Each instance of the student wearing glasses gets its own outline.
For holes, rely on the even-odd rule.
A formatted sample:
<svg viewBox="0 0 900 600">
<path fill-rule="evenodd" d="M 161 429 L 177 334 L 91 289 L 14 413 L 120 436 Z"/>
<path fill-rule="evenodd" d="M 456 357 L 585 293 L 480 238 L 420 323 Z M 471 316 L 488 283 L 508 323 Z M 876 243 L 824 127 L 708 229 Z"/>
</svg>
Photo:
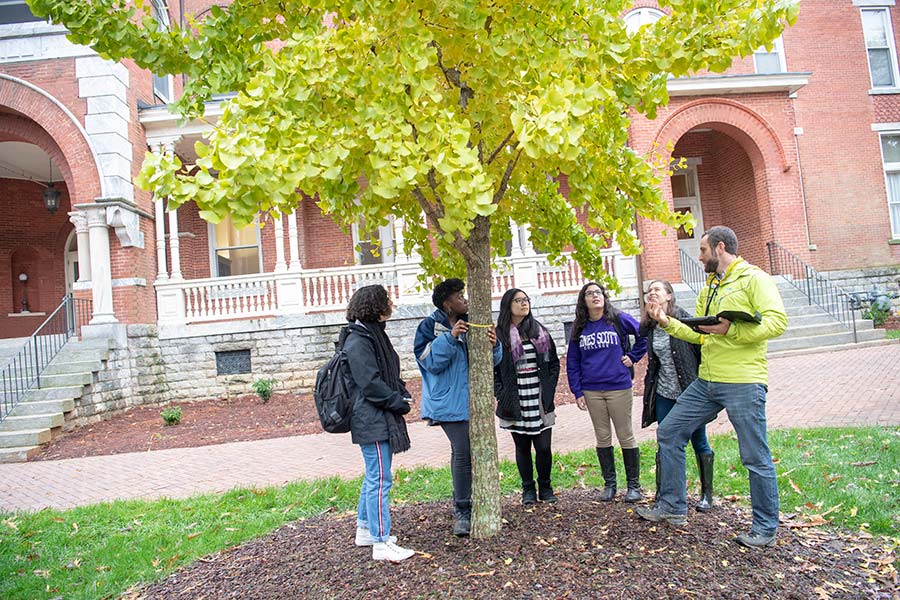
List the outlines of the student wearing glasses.
<svg viewBox="0 0 900 600">
<path fill-rule="evenodd" d="M 555 345 L 548 331 L 532 314 L 529 296 L 520 289 L 514 288 L 507 291 L 501 299 L 497 326 L 497 337 L 503 348 L 501 361 L 494 369 L 494 388 L 497 401 L 496 415 L 500 420 L 500 427 L 511 432 L 515 447 L 516 464 L 522 481 L 522 502 L 526 507 L 539 501 L 553 503 L 557 501 L 551 482 L 552 453 L 551 448 L 551 434 L 555 419 L 554 397 L 560 371 L 560 364 Z M 534 477 L 534 465 L 537 469 L 537 490 Z M 532 462 L 532 446 L 536 454 Z"/>
<path fill-rule="evenodd" d="M 574 323 L 568 346 L 566 364 L 569 386 L 580 409 L 588 411 L 595 431 L 597 455 L 605 485 L 600 500 L 612 501 L 617 493 L 616 472 L 612 442 L 612 424 L 621 447 L 627 482 L 625 502 L 638 502 L 642 497 L 640 482 L 640 456 L 632 425 L 632 389 L 633 365 L 643 357 L 647 349 L 647 339 L 639 335 L 639 324 L 631 315 L 620 311 L 610 302 L 607 290 L 596 283 L 590 282 L 583 286 L 578 296 Z M 634 346 L 629 346 L 630 335 L 636 336 Z"/>
</svg>

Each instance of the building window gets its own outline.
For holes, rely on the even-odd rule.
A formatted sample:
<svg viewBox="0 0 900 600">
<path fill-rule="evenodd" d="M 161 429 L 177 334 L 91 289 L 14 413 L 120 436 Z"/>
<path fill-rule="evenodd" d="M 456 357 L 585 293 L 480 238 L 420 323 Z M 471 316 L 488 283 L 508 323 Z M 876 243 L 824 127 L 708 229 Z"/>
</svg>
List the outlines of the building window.
<svg viewBox="0 0 900 600">
<path fill-rule="evenodd" d="M 262 272 L 262 261 L 260 246 L 260 233 L 258 223 L 254 223 L 239 229 L 235 227 L 230 215 L 215 225 L 210 224 L 211 254 L 211 273 L 213 277 L 223 277 L 254 274 Z"/>
<path fill-rule="evenodd" d="M 153 89 L 155 96 L 165 103 L 172 101 L 172 79 L 170 75 L 160 75 L 153 73 Z M 169 31 L 170 25 L 168 11 L 165 0 L 151 0 L 151 8 L 153 16 L 158 25 L 158 31 Z"/>
<path fill-rule="evenodd" d="M 897 87 L 898 77 L 897 58 L 889 10 L 885 8 L 861 10 L 863 29 L 868 58 L 871 80 L 873 88 L 890 88 Z"/>
<path fill-rule="evenodd" d="M 43 19 L 34 15 L 24 0 L 0 0 L 0 25 L 14 24 L 43 21 Z"/>
<path fill-rule="evenodd" d="M 889 213 L 892 235 L 893 239 L 900 239 L 900 132 L 885 134 L 881 136 L 882 155 L 885 174 Z"/>
<path fill-rule="evenodd" d="M 771 49 L 767 50 L 765 46 L 760 47 L 754 54 L 754 63 L 757 74 L 766 74 L 783 73 L 787 71 L 785 56 L 782 38 L 779 36 L 772 44 Z"/>
<path fill-rule="evenodd" d="M 394 262 L 393 222 L 389 222 L 387 225 L 375 227 L 375 231 L 370 231 L 364 220 L 352 227 L 353 240 L 355 252 L 356 263 L 360 265 L 383 264 Z"/>
<path fill-rule="evenodd" d="M 628 13 L 624 18 L 626 29 L 630 35 L 636 32 L 643 26 L 654 23 L 665 15 L 662 11 L 651 8 L 639 8 Z"/>
</svg>

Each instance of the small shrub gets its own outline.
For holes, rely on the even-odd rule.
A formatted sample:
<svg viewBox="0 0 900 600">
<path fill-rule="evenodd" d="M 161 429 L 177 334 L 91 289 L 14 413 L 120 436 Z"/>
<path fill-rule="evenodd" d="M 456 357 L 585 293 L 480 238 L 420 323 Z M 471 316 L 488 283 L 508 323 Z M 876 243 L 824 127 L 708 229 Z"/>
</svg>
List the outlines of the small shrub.
<svg viewBox="0 0 900 600">
<path fill-rule="evenodd" d="M 863 318 L 872 320 L 875 327 L 881 327 L 885 321 L 891 314 L 891 309 L 873 305 L 863 311 L 862 316 Z"/>
<path fill-rule="evenodd" d="M 251 385 L 253 389 L 261 399 L 263 403 L 268 402 L 272 395 L 277 382 L 274 378 L 264 378 L 256 381 Z"/>
<path fill-rule="evenodd" d="M 180 406 L 171 406 L 173 407 L 168 407 L 162 410 L 160 414 L 166 425 L 175 425 L 181 422 L 182 416 L 182 410 Z"/>
</svg>

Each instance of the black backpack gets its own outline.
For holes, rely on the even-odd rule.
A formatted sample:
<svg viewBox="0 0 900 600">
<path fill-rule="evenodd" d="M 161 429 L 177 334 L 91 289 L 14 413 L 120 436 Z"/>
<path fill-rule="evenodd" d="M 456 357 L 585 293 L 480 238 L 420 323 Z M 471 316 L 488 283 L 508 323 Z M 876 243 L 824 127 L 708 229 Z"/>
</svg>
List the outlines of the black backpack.
<svg viewBox="0 0 900 600">
<path fill-rule="evenodd" d="M 340 334 L 335 353 L 324 366 L 319 369 L 317 376 L 313 394 L 316 407 L 323 429 L 330 433 L 349 433 L 355 394 L 355 386 L 353 382 L 347 356 L 343 349 L 344 343 L 349 332 L 348 327 L 343 327 Z"/>
</svg>

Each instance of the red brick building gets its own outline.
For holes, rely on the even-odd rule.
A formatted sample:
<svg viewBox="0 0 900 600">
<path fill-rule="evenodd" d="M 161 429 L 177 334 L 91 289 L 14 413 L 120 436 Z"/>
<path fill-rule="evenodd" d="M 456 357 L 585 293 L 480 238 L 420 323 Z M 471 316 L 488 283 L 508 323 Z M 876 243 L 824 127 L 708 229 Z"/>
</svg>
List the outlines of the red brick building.
<svg viewBox="0 0 900 600">
<path fill-rule="evenodd" d="M 346 233 L 309 203 L 279 221 L 238 231 L 228 224 L 208 225 L 192 204 L 167 213 L 164 204 L 131 184 L 147 148 L 170 147 L 190 162 L 193 144 L 205 131 L 198 123 L 180 127 L 164 106 L 181 92 L 179 77 L 156 77 L 127 61 L 115 64 L 65 40 L 64 29 L 33 18 L 22 1 L 0 3 L 0 203 L 6 216 L 0 224 L 0 337 L 28 336 L 67 292 L 93 300 L 92 324 L 155 324 L 182 327 L 195 323 L 306 313 L 339 307 L 360 280 L 388 283 L 397 298 L 406 297 L 417 272 L 415 259 L 394 252 L 403 234 L 402 223 L 380 229 L 381 256 L 356 251 L 358 233 Z M 636 116 L 631 131 L 633 147 L 643 152 L 672 145 L 672 158 L 684 158 L 687 166 L 664 183 L 664 193 L 676 210 L 690 211 L 701 220 L 698 232 L 718 223 L 733 227 L 741 241 L 741 253 L 750 261 L 767 267 L 766 243 L 774 240 L 816 268 L 842 280 L 870 276 L 881 283 L 896 282 L 900 257 L 900 75 L 896 42 L 900 13 L 893 0 L 804 0 L 799 20 L 769 49 L 735 62 L 728 73 L 670 80 L 671 101 L 654 122 Z M 608 264 L 634 296 L 639 275 L 681 280 L 678 247 L 695 257 L 697 238 L 661 234 L 661 225 L 641 220 L 638 231 L 645 248 L 639 264 L 610 250 Z M 495 279 L 497 292 L 513 282 L 538 292 L 576 289 L 581 282 L 576 265 L 556 269 L 531 251 L 527 228 L 513 225 L 512 268 Z M 161 25 L 202 13 L 210 2 L 151 1 Z M 625 18 L 635 27 L 661 16 L 654 2 L 639 0 Z M 209 104 L 207 118 L 215 119 L 220 103 Z"/>
</svg>

